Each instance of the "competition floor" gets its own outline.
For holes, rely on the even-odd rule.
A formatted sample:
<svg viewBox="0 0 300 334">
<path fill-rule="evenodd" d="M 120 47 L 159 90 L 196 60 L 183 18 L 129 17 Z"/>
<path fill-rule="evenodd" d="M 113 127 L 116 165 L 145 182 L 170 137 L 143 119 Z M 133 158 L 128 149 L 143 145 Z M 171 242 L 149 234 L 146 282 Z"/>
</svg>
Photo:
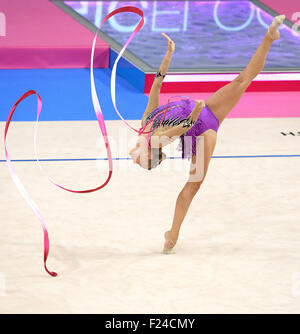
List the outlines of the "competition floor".
<svg viewBox="0 0 300 334">
<path fill-rule="evenodd" d="M 31 97 L 21 104 L 13 118 L 8 132 L 8 150 L 18 175 L 45 218 L 50 236 L 49 270 L 58 272 L 58 278 L 49 277 L 43 268 L 43 236 L 40 223 L 13 183 L 5 162 L 4 147 L 0 144 L 0 313 L 299 313 L 300 307 L 300 95 L 299 90 L 284 91 L 247 92 L 219 129 L 216 147 L 205 182 L 194 199 L 184 222 L 175 255 L 162 255 L 163 234 L 171 225 L 177 196 L 188 178 L 189 163 L 181 160 L 176 150 L 177 142 L 165 149 L 168 159 L 156 169 L 149 172 L 132 163 L 127 154 L 136 141 L 136 135 L 119 121 L 112 105 L 110 87 L 113 52 L 110 44 L 98 41 L 95 81 L 108 131 L 114 160 L 113 177 L 108 186 L 98 192 L 84 195 L 73 194 L 54 187 L 40 171 L 35 161 L 33 142 L 36 97 Z M 13 104 L 24 92 L 34 89 L 42 96 L 44 106 L 39 127 L 38 150 L 44 169 L 57 183 L 72 189 L 87 189 L 101 185 L 107 177 L 108 169 L 103 140 L 91 105 L 89 59 L 93 35 L 83 24 L 61 11 L 62 3 L 58 6 L 46 0 L 8 1 L 1 1 L 1 21 L 7 17 L 6 31 L 0 28 L 1 43 L 5 52 L 0 59 L 0 139 L 2 143 L 6 119 Z M 130 46 L 137 45 L 143 59 L 157 66 L 162 59 L 162 52 L 147 52 L 153 44 L 150 36 L 158 40 L 159 28 L 166 27 L 176 41 L 178 51 L 183 44 L 187 53 L 178 53 L 175 59 L 178 65 L 195 68 L 203 64 L 220 68 L 244 67 L 256 48 L 270 18 L 248 1 L 235 1 L 235 21 L 230 10 L 234 5 L 217 2 L 185 4 L 184 21 L 175 31 L 173 15 L 160 10 L 172 8 L 167 4 L 152 4 L 142 1 L 137 5 L 143 7 L 148 23 Z M 148 101 L 145 90 L 133 84 L 141 76 L 124 78 L 119 71 L 116 81 L 117 106 L 122 115 L 136 128 Z M 287 28 L 282 30 L 283 39 L 274 46 L 267 61 L 267 69 L 299 72 L 299 41 Z M 288 7 L 287 16 L 292 23 L 295 4 L 272 0 L 272 8 L 283 14 Z M 86 11 L 98 19 L 119 2 L 105 5 L 99 1 L 93 11 Z M 111 36 L 124 45 L 115 21 L 111 20 L 105 27 L 115 26 Z M 195 40 L 194 49 L 181 43 L 182 35 Z M 195 99 L 206 99 L 208 93 L 184 94 Z M 84 14 L 88 5 L 81 1 L 73 5 Z M 224 49 L 220 48 L 220 40 L 229 52 L 224 66 Z M 168 93 L 161 96 L 161 104 L 167 103 Z M 203 9 L 211 16 L 197 15 Z M 159 10 L 161 15 L 161 21 L 155 21 Z M 228 27 L 235 27 L 232 33 L 228 34 Z M 196 47 L 202 33 L 202 44 Z M 244 57 L 236 57 L 242 49 Z M 193 26 L 186 26 L 187 18 Z"/>
<path fill-rule="evenodd" d="M 176 255 L 162 255 L 163 233 L 170 226 L 177 196 L 187 178 L 188 164 L 178 159 L 169 159 L 156 170 L 149 172 L 127 161 L 129 147 L 135 136 L 118 121 L 107 121 L 114 157 L 125 159 L 115 160 L 113 178 L 105 189 L 86 195 L 75 195 L 56 188 L 41 174 L 35 162 L 32 141 L 34 122 L 12 122 L 8 138 L 8 149 L 12 159 L 16 159 L 14 166 L 25 186 L 39 206 L 48 225 L 51 245 L 48 266 L 60 275 L 56 278 L 49 277 L 42 269 L 42 231 L 38 221 L 15 187 L 9 175 L 1 149 L 0 177 L 1 191 L 0 200 L 1 222 L 0 245 L 0 313 L 193 313 L 298 313 L 300 308 L 300 212 L 299 207 L 300 185 L 300 118 L 267 118 L 237 119 L 226 119 L 219 131 L 217 146 L 204 184 L 194 199 L 184 222 Z M 104 157 L 103 145 L 97 123 L 93 121 L 79 122 L 40 122 L 38 148 L 45 169 L 59 184 L 81 189 L 102 184 L 105 179 L 108 167 Z M 170 158 L 178 156 L 175 142 L 166 152 Z M 133 126 L 139 127 L 138 121 L 130 121 Z M 2 121 L 0 131 L 3 137 L 4 125 Z"/>
</svg>

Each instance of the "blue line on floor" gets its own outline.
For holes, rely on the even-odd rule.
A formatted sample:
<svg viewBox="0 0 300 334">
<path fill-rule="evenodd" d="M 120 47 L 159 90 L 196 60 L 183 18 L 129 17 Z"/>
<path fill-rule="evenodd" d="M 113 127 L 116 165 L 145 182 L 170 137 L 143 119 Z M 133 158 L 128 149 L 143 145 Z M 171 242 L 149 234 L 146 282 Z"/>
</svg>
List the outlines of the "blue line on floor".
<svg viewBox="0 0 300 334">
<path fill-rule="evenodd" d="M 256 155 L 236 156 L 213 156 L 212 158 L 216 159 L 217 158 L 225 159 L 230 158 L 260 158 L 287 157 L 300 157 L 300 154 L 295 154 L 293 155 Z M 88 161 L 105 160 L 109 160 L 106 158 L 67 158 L 63 159 L 39 159 L 39 161 L 44 162 L 53 162 L 72 161 Z M 35 159 L 15 159 L 10 161 L 14 162 L 33 162 L 38 161 Z M 113 160 L 131 160 L 131 158 L 113 158 Z M 181 159 L 181 157 L 169 157 L 166 159 Z M 6 160 L 0 160 L 0 162 L 6 162 Z"/>
<path fill-rule="evenodd" d="M 255 155 L 239 156 L 214 156 L 211 158 L 262 158 L 279 157 L 300 157 L 300 154 L 295 154 L 293 155 Z"/>
</svg>

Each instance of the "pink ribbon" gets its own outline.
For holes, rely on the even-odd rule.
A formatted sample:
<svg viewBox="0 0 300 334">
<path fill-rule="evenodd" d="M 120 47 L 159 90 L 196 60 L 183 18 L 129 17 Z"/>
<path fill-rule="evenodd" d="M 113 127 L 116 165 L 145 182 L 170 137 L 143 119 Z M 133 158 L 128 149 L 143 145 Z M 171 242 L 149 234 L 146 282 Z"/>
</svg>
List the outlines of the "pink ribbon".
<svg viewBox="0 0 300 334">
<path fill-rule="evenodd" d="M 109 169 L 106 181 L 101 185 L 93 189 L 81 190 L 73 190 L 63 187 L 52 180 L 43 170 L 38 157 L 37 150 L 37 133 L 39 117 L 42 109 L 42 99 L 33 89 L 23 94 L 13 106 L 10 112 L 6 122 L 4 137 L 5 156 L 7 164 L 11 177 L 18 189 L 40 221 L 42 226 L 44 237 L 44 267 L 47 273 L 54 277 L 57 276 L 57 272 L 49 271 L 47 267 L 47 260 L 49 252 L 49 237 L 45 221 L 38 207 L 22 184 L 13 167 L 8 153 L 6 143 L 9 126 L 13 115 L 18 105 L 30 95 L 37 95 L 37 117 L 34 135 L 34 149 L 37 162 L 41 170 L 54 185 L 64 190 L 74 193 L 90 193 L 100 190 L 108 184 L 111 178 L 113 169 L 112 156 L 105 123 L 97 94 L 94 79 L 94 70 L 93 65 L 96 41 L 98 32 L 100 28 L 108 19 L 117 14 L 123 12 L 131 12 L 140 15 L 141 19 L 139 23 L 130 37 L 122 49 L 115 62 L 112 70 L 111 83 L 111 94 L 115 110 L 119 116 L 127 126 L 139 134 L 139 135 L 148 133 L 148 139 L 152 130 L 145 132 L 144 131 L 149 122 L 143 127 L 138 130 L 133 128 L 122 116 L 117 109 L 116 104 L 115 92 L 116 72 L 117 65 L 120 58 L 133 38 L 144 25 L 144 18 L 142 10 L 131 6 L 127 6 L 115 10 L 108 14 L 104 19 L 97 30 L 93 42 L 91 54 L 90 72 L 91 92 L 93 105 L 101 132 L 102 132 L 107 153 Z M 167 104 L 163 118 L 167 112 L 168 106 Z"/>
<path fill-rule="evenodd" d="M 94 79 L 93 62 L 96 42 L 99 29 L 108 19 L 117 14 L 123 12 L 132 12 L 141 16 L 141 19 L 138 25 L 126 43 L 114 64 L 113 73 L 111 83 L 111 93 L 114 98 L 114 106 L 117 113 L 128 126 L 132 128 L 123 118 L 118 111 L 115 104 L 115 81 L 116 73 L 115 73 L 117 64 L 121 56 L 130 42 L 142 27 L 144 23 L 143 11 L 135 7 L 127 6 L 114 10 L 106 16 L 100 25 L 95 35 L 92 48 L 91 57 L 91 62 L 90 66 L 91 74 L 90 78 L 91 82 L 91 90 L 93 105 L 101 131 L 103 136 L 108 158 L 109 172 L 106 181 L 98 187 L 86 190 L 72 190 L 64 187 L 56 183 L 47 175 L 48 179 L 55 185 L 60 188 L 73 193 L 90 193 L 98 190 L 106 186 L 111 179 L 113 167 L 111 151 L 110 147 L 105 123 L 99 101 L 96 91 Z M 29 96 L 35 94 L 37 97 L 37 117 L 34 138 L 34 144 L 36 159 L 41 170 L 42 170 L 37 154 L 36 143 L 38 122 L 42 107 L 42 102 L 41 98 L 34 90 L 30 90 L 21 96 L 12 108 L 7 119 L 5 128 L 4 139 L 5 155 L 8 168 L 11 176 L 15 184 L 20 192 L 41 222 L 44 236 L 44 267 L 47 273 L 54 277 L 57 276 L 57 272 L 49 271 L 47 267 L 47 260 L 49 252 L 49 238 L 46 224 L 38 207 L 24 187 L 13 167 L 8 152 L 6 143 L 9 126 L 13 115 L 18 105 Z"/>
<path fill-rule="evenodd" d="M 18 189 L 34 212 L 35 214 L 41 222 L 43 230 L 44 236 L 44 267 L 48 274 L 55 277 L 57 274 L 56 272 L 52 272 L 48 270 L 46 263 L 49 252 L 49 238 L 45 222 L 38 207 L 24 187 L 16 173 L 13 167 L 7 150 L 6 143 L 6 139 L 11 119 L 16 108 L 20 102 L 32 94 L 36 94 L 38 99 L 38 118 L 42 107 L 42 102 L 40 97 L 35 91 L 31 90 L 22 95 L 14 105 L 10 112 L 10 113 L 6 122 L 4 137 L 5 156 L 9 171 L 13 180 L 16 185 Z"/>
</svg>

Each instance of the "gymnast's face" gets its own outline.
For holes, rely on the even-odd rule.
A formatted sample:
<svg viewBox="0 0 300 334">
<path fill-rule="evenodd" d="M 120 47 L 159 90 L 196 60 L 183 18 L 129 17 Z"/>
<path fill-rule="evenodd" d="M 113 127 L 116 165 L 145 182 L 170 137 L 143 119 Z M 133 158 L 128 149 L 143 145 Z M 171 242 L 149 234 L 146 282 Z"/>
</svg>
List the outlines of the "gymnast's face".
<svg viewBox="0 0 300 334">
<path fill-rule="evenodd" d="M 132 158 L 134 163 L 138 164 L 143 168 L 148 169 L 149 164 L 149 159 L 151 159 L 151 153 L 150 148 L 145 145 L 140 145 L 142 144 L 138 142 L 136 145 L 129 153 Z"/>
<path fill-rule="evenodd" d="M 149 170 L 150 170 L 157 167 L 162 161 L 166 159 L 166 157 L 165 153 L 161 152 L 159 159 L 153 157 L 151 150 L 147 144 L 144 147 L 141 143 L 137 143 L 136 147 L 132 149 L 129 153 L 131 156 L 133 160 L 133 162 L 138 164 L 143 168 Z"/>
</svg>

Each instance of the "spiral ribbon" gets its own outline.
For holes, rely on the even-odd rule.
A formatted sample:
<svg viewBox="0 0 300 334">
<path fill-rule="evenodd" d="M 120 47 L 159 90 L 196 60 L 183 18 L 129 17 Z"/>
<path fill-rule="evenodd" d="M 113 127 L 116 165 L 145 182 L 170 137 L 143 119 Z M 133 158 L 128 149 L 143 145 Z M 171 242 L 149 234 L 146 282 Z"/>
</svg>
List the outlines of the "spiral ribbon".
<svg viewBox="0 0 300 334">
<path fill-rule="evenodd" d="M 93 41 L 91 53 L 90 73 L 91 93 L 94 110 L 102 133 L 106 149 L 108 160 L 108 167 L 109 167 L 107 179 L 103 184 L 93 189 L 81 190 L 74 190 L 66 188 L 58 184 L 45 173 L 40 163 L 37 152 L 37 135 L 39 118 L 42 108 L 42 99 L 36 91 L 30 90 L 23 94 L 12 107 L 6 122 L 4 137 L 4 141 L 5 155 L 8 168 L 13 181 L 18 189 L 41 223 L 44 237 L 44 267 L 47 273 L 53 277 L 57 276 L 57 272 L 49 271 L 47 267 L 47 260 L 49 252 L 49 237 L 45 221 L 37 205 L 33 200 L 25 188 L 13 167 L 11 160 L 9 156 L 6 143 L 9 126 L 13 115 L 18 105 L 29 96 L 33 95 L 37 95 L 37 117 L 35 125 L 34 138 L 34 145 L 35 157 L 40 169 L 53 184 L 58 187 L 69 192 L 76 193 L 90 193 L 100 190 L 108 184 L 112 176 L 113 167 L 112 156 L 105 123 L 95 86 L 94 75 L 94 56 L 96 43 L 98 32 L 101 27 L 108 19 L 117 14 L 120 13 L 130 12 L 138 14 L 141 18 L 139 23 L 125 44 L 118 56 L 113 66 L 111 78 L 111 94 L 114 107 L 116 112 L 125 124 L 140 135 L 146 133 L 150 135 L 151 131 L 146 132 L 144 131 L 148 123 L 138 130 L 132 127 L 122 116 L 119 112 L 116 106 L 116 96 L 115 92 L 116 82 L 116 71 L 119 60 L 125 51 L 128 45 L 144 24 L 144 18 L 143 11 L 133 6 L 124 6 L 113 11 L 106 16 L 98 28 Z M 162 122 L 168 108 L 168 104 L 161 121 Z"/>
</svg>

